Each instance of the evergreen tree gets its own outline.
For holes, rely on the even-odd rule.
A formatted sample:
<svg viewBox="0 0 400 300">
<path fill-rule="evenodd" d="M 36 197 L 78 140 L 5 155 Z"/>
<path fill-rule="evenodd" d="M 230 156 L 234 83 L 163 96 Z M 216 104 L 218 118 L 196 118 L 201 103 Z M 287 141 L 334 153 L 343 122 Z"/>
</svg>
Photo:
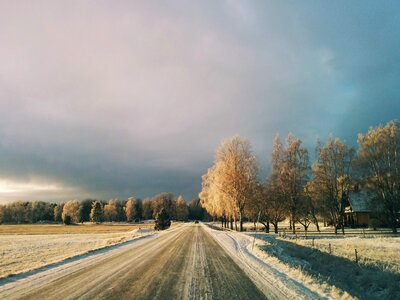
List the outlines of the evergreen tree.
<svg viewBox="0 0 400 300">
<path fill-rule="evenodd" d="M 81 202 L 81 221 L 83 222 L 87 222 L 91 220 L 90 218 L 90 214 L 93 204 L 94 201 L 97 201 L 93 199 L 86 199 L 82 201 Z"/>
<path fill-rule="evenodd" d="M 164 230 L 169 228 L 171 224 L 170 217 L 164 208 L 156 215 L 155 226 L 155 230 Z"/>
<path fill-rule="evenodd" d="M 94 222 L 96 223 L 101 222 L 103 215 L 103 209 L 102 205 L 99 201 L 95 201 L 94 203 L 93 201 L 92 208 L 90 214 L 90 219 Z"/>
<path fill-rule="evenodd" d="M 63 203 L 56 205 L 54 208 L 54 221 L 57 222 L 62 222 L 62 214 L 64 203 Z"/>
</svg>

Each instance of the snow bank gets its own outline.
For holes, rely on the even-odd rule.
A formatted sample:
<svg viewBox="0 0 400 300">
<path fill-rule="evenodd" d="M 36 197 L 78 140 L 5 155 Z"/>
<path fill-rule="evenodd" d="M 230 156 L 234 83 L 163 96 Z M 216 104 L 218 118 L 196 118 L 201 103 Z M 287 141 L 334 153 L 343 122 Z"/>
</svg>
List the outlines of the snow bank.
<svg viewBox="0 0 400 300">
<path fill-rule="evenodd" d="M 154 229 L 148 228 L 138 228 L 140 229 L 135 229 L 131 231 L 130 232 L 130 233 L 135 234 L 145 234 L 154 233 L 155 231 Z"/>
</svg>

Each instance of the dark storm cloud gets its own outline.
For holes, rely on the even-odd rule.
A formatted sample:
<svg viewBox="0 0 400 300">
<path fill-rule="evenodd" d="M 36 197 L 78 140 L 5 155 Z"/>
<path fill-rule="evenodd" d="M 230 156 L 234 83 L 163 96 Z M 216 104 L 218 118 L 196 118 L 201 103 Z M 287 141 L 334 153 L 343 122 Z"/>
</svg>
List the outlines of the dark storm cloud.
<svg viewBox="0 0 400 300">
<path fill-rule="evenodd" d="M 129 1 L 20 1 L 0 4 L 0 201 L 19 199 L 49 199 L 126 197 L 133 194 L 143 198 L 166 190 L 192 198 L 200 191 L 201 176 L 212 163 L 214 150 L 222 139 L 237 134 L 249 138 L 262 165 L 266 169 L 274 135 L 279 132 L 283 138 L 290 130 L 312 150 L 317 137 L 324 139 L 330 134 L 337 135 L 355 144 L 357 133 L 399 116 L 398 84 L 400 75 L 399 6 L 397 2 L 336 1 L 332 3 L 310 2 L 305 5 L 298 2 L 206 1 L 188 3 L 183 1 L 133 3 Z"/>
</svg>

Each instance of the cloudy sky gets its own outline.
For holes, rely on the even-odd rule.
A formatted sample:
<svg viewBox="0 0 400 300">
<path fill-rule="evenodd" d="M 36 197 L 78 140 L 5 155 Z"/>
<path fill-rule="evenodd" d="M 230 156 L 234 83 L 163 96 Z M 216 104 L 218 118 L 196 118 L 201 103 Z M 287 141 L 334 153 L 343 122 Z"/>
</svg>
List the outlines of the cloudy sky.
<svg viewBox="0 0 400 300">
<path fill-rule="evenodd" d="M 317 138 L 324 140 L 331 134 L 354 144 L 357 133 L 400 116 L 400 1 L 149 1 L 28 1 L 0 1 L 0 202 L 15 200 L 43 200 L 60 201 L 75 198 L 97 197 L 101 199 L 151 196 L 164 191 L 182 194 L 188 200 L 199 193 L 201 185 L 201 176 L 213 162 L 215 149 L 222 139 L 238 134 L 249 139 L 263 168 L 263 174 L 267 173 L 273 138 L 277 133 L 284 137 L 290 131 L 300 138 L 312 153 Z"/>
</svg>

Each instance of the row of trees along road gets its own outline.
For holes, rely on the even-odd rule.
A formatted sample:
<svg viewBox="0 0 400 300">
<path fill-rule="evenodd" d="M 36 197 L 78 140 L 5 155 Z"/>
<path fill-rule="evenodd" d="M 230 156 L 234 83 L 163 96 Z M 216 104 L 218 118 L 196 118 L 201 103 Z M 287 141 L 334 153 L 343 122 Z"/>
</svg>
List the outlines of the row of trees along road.
<svg viewBox="0 0 400 300">
<path fill-rule="evenodd" d="M 142 200 L 132 197 L 126 200 L 111 199 L 107 202 L 93 199 L 87 199 L 82 201 L 72 200 L 59 204 L 40 201 L 30 202 L 25 202 L 19 201 L 0 206 L 0 224 L 5 223 L 22 223 L 51 222 L 59 222 L 74 223 L 91 221 L 96 223 L 105 221 L 108 222 L 131 222 L 154 218 L 163 208 L 173 220 L 202 219 L 206 216 L 205 210 L 201 207 L 200 199 L 193 199 L 187 204 L 182 196 L 176 197 L 170 193 L 162 193 L 153 197 Z"/>
<path fill-rule="evenodd" d="M 400 148 L 400 127 L 398 122 L 392 121 L 385 125 L 372 128 L 365 134 L 358 134 L 358 150 L 347 145 L 338 138 L 329 138 L 325 145 L 318 141 L 316 149 L 316 161 L 311 165 L 308 150 L 302 146 L 302 141 L 289 133 L 283 146 L 278 136 L 274 139 L 271 163 L 271 173 L 264 183 L 259 181 L 259 168 L 248 141 L 237 136 L 223 142 L 217 149 L 215 163 L 202 178 L 202 190 L 199 195 L 203 207 L 215 218 L 220 218 L 223 226 L 233 228 L 235 223 L 235 230 L 243 230 L 243 220 L 245 216 L 252 220 L 261 222 L 268 232 L 271 223 L 274 227 L 274 231 L 278 233 L 278 224 L 288 217 L 294 234 L 296 230 L 295 223 L 300 223 L 306 231 L 311 222 L 315 224 L 319 230 L 318 219 L 325 219 L 337 229 L 341 228 L 344 234 L 345 211 L 352 193 L 365 192 L 371 200 L 370 209 L 386 217 L 393 231 L 396 232 L 400 208 L 400 162 L 398 156 Z M 237 228 L 237 221 L 241 224 Z"/>
<path fill-rule="evenodd" d="M 257 181 L 259 170 L 258 164 L 255 157 L 251 153 L 250 143 L 237 136 L 229 140 L 224 141 L 217 151 L 215 164 L 202 178 L 202 190 L 199 196 L 202 201 L 202 204 L 211 215 L 216 216 L 220 216 L 226 228 L 228 220 L 233 230 L 233 222 L 237 231 L 237 220 L 239 220 L 241 232 L 243 229 L 243 220 L 245 208 L 249 206 L 247 202 L 253 199 L 253 194 Z"/>
</svg>

